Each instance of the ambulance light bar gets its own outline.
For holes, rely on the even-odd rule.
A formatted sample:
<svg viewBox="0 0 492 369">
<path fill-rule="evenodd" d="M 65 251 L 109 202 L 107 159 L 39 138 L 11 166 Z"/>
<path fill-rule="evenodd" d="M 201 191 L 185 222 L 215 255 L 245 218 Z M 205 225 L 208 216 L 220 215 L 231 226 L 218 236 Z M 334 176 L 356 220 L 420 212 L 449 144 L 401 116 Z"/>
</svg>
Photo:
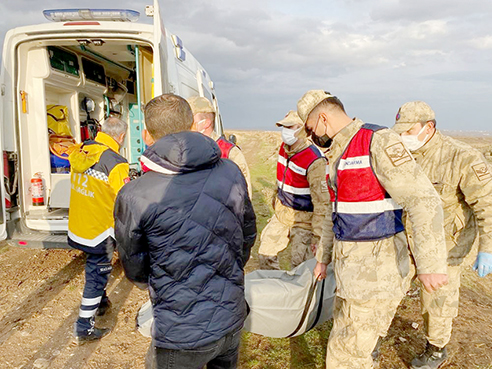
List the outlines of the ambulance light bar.
<svg viewBox="0 0 492 369">
<path fill-rule="evenodd" d="M 49 20 L 56 22 L 79 21 L 110 21 L 133 22 L 137 21 L 140 15 L 138 11 L 123 9 L 53 9 L 43 11 L 44 16 Z"/>
</svg>

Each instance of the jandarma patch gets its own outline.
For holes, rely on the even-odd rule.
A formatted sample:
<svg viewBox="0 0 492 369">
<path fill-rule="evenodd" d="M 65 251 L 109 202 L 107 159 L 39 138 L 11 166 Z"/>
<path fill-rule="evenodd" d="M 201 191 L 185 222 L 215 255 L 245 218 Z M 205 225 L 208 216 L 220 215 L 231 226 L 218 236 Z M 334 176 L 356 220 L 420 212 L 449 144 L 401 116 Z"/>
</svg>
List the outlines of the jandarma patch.
<svg viewBox="0 0 492 369">
<path fill-rule="evenodd" d="M 490 173 L 486 164 L 485 163 L 481 163 L 479 164 L 473 165 L 472 167 L 478 179 L 481 181 L 491 178 L 492 178 L 492 174 Z"/>
<path fill-rule="evenodd" d="M 322 180 L 321 183 L 321 192 L 324 193 L 328 192 L 328 186 L 326 180 Z"/>
<path fill-rule="evenodd" d="M 398 166 L 404 163 L 412 160 L 411 156 L 405 148 L 403 144 L 404 143 L 397 143 L 395 144 L 390 146 L 385 149 L 385 151 L 394 166 Z"/>
</svg>

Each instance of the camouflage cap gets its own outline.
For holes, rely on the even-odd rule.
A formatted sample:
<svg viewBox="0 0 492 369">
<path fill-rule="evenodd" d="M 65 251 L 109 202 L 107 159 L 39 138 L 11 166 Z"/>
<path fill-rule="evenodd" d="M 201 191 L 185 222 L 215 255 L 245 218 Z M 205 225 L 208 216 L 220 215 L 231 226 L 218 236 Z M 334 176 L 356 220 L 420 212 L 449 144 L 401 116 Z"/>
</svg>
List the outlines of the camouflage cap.
<svg viewBox="0 0 492 369">
<path fill-rule="evenodd" d="M 303 123 L 306 123 L 307 119 L 309 115 L 314 109 L 317 106 L 323 101 L 328 98 L 333 97 L 330 93 L 322 90 L 310 90 L 303 95 L 297 104 L 297 112 L 299 116 Z"/>
<path fill-rule="evenodd" d="M 211 102 L 207 99 L 208 98 L 198 96 L 194 96 L 187 99 L 187 101 L 192 109 L 193 115 L 200 113 L 215 113 L 215 109 Z"/>
<path fill-rule="evenodd" d="M 399 134 L 400 134 L 409 130 L 417 123 L 425 123 L 431 120 L 435 120 L 435 114 L 429 105 L 422 101 L 414 101 L 405 103 L 401 106 L 396 116 L 395 121 L 395 125 L 391 128 Z"/>
<path fill-rule="evenodd" d="M 277 126 L 291 127 L 295 125 L 299 125 L 303 126 L 304 125 L 302 121 L 299 117 L 296 111 L 292 110 L 288 112 L 284 118 L 276 123 Z"/>
</svg>

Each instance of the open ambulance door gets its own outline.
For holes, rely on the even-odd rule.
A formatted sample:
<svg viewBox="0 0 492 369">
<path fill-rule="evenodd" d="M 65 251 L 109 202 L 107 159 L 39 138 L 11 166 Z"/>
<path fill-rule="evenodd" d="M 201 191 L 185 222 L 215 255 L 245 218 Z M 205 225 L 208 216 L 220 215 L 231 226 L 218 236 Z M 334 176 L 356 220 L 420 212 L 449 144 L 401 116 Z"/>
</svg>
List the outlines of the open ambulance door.
<svg viewBox="0 0 492 369">
<path fill-rule="evenodd" d="M 1 193 L 0 198 L 0 241 L 6 240 L 7 236 L 7 230 L 6 223 L 7 225 L 6 210 L 6 203 L 7 199 L 6 197 L 7 193 L 4 181 L 4 167 L 6 160 L 4 159 L 0 166 L 0 189 Z M 4 93 L 2 90 L 2 96 L 0 96 L 0 123 L 2 123 L 5 118 L 3 114 L 4 110 L 3 108 L 4 102 Z M 4 156 L 3 145 L 3 124 L 0 124 L 0 151 Z M 4 88 L 4 78 L 3 73 L 0 77 L 0 86 Z"/>
<path fill-rule="evenodd" d="M 154 63 L 153 72 L 154 75 L 153 80 L 153 97 L 158 96 L 169 91 L 169 86 L 167 74 L 167 68 L 166 68 L 168 60 L 166 32 L 162 18 L 159 4 L 159 0 L 154 0 L 153 7 L 153 14 L 154 38 L 153 42 L 154 46 L 153 65 Z"/>
</svg>

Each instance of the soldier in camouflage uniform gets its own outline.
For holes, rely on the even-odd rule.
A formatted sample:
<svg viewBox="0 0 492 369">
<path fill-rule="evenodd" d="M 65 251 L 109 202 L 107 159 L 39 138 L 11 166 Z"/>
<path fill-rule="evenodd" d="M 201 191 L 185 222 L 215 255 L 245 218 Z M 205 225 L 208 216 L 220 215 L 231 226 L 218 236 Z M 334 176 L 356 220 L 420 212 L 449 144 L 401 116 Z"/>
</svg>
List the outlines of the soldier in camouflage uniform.
<svg viewBox="0 0 492 369">
<path fill-rule="evenodd" d="M 373 361 L 371 354 L 379 338 L 385 336 L 400 301 L 409 287 L 410 282 L 414 275 L 413 255 L 418 278 L 428 292 L 432 293 L 447 283 L 446 247 L 443 226 L 443 212 L 438 195 L 432 185 L 419 166 L 413 160 L 396 133 L 383 127 L 365 124 L 360 119 L 348 117 L 340 100 L 329 93 L 319 90 L 313 90 L 306 93 L 298 102 L 298 113 L 313 141 L 319 146 L 330 148 L 326 153 L 328 161 L 328 184 L 330 191 L 332 216 L 326 216 L 320 246 L 316 254 L 317 264 L 313 273 L 320 279 L 326 278 L 326 266 L 333 260 L 337 287 L 333 326 L 328 343 L 326 367 L 339 369 L 373 368 Z M 414 229 L 414 247 L 409 249 L 403 227 L 402 212 L 404 208 Z"/>
<path fill-rule="evenodd" d="M 444 135 L 435 128 L 436 122 L 434 112 L 429 105 L 421 101 L 407 102 L 399 109 L 393 129 L 401 136 L 403 141 L 434 186 L 442 200 L 444 212 L 445 235 L 448 254 L 448 268 L 449 284 L 432 294 L 421 290 L 421 305 L 427 342 L 426 351 L 412 361 L 412 368 L 438 368 L 447 358 L 446 346 L 450 340 L 452 328 L 452 321 L 458 314 L 461 264 L 471 249 L 475 239 L 479 234 L 479 253 L 475 266 L 480 276 L 484 276 L 492 271 L 492 176 L 489 165 L 481 153 L 468 145 Z M 413 244 L 414 238 L 409 227 L 409 243 Z"/>
<path fill-rule="evenodd" d="M 248 166 L 244 155 L 238 146 L 228 140 L 223 136 L 219 137 L 215 131 L 216 110 L 212 104 L 206 97 L 194 96 L 187 99 L 194 116 L 194 121 L 191 130 L 200 132 L 216 141 L 222 153 L 222 158 L 230 159 L 239 167 L 245 178 L 248 188 L 248 194 L 252 200 L 252 191 L 250 174 Z"/>
<path fill-rule="evenodd" d="M 261 241 L 259 249 L 259 269 L 279 269 L 278 253 L 283 250 L 290 244 L 291 248 L 291 264 L 294 268 L 304 261 L 313 257 L 312 251 L 318 244 L 321 237 L 322 224 L 328 207 L 329 199 L 325 178 L 326 172 L 326 160 L 322 152 L 308 141 L 303 123 L 295 111 L 290 111 L 283 120 L 277 122 L 277 126 L 282 127 L 282 138 L 284 142 L 281 146 L 279 153 L 277 167 L 277 192 L 274 202 L 275 213 L 261 234 Z"/>
</svg>

